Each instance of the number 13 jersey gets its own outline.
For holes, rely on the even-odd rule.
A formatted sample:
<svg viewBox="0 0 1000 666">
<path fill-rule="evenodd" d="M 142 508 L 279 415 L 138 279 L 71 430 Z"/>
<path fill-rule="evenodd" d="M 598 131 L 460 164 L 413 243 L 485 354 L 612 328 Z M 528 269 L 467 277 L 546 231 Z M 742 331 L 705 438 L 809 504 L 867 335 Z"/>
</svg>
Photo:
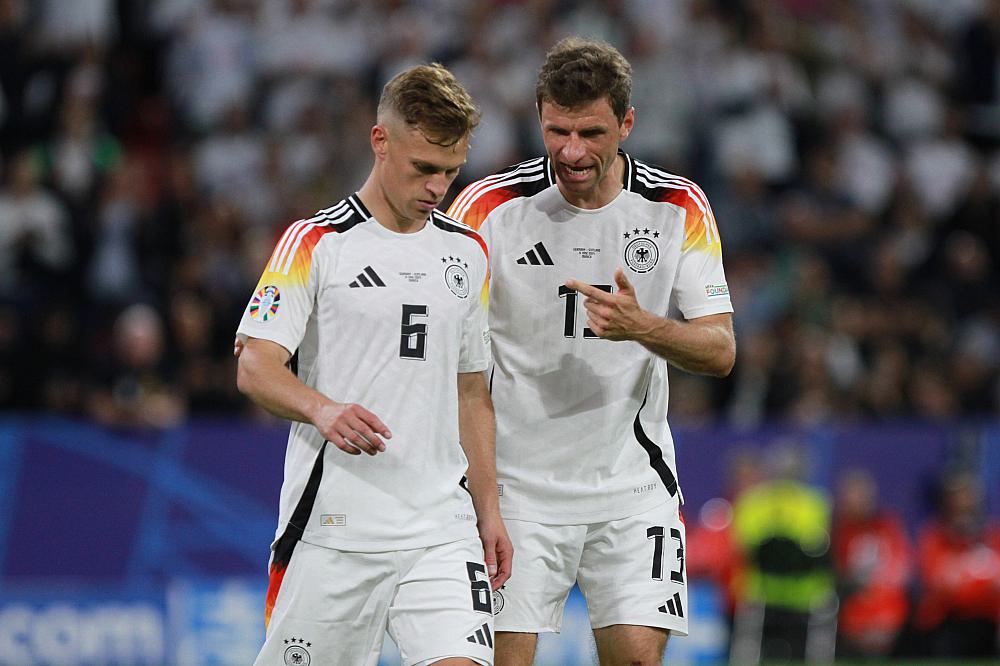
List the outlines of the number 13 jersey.
<svg viewBox="0 0 1000 666">
<path fill-rule="evenodd" d="M 489 315 L 492 343 L 491 391 L 497 418 L 497 468 L 503 517 L 552 524 L 577 524 L 607 521 L 637 514 L 679 495 L 673 443 L 666 419 L 668 397 L 667 362 L 636 342 L 600 340 L 586 325 L 585 298 L 563 285 L 571 277 L 614 292 L 614 272 L 620 265 L 635 288 L 640 306 L 657 315 L 689 319 L 732 311 L 722 263 L 719 234 L 706 197 L 696 184 L 621 154 L 625 161 L 624 191 L 600 210 L 583 210 L 569 204 L 557 188 L 548 157 L 528 161 L 469 185 L 455 200 L 448 214 L 478 230 L 488 244 L 491 260 Z"/>
<path fill-rule="evenodd" d="M 327 443 L 312 424 L 293 422 L 288 439 L 277 536 L 337 549 L 373 552 L 423 547 L 478 535 L 470 494 L 463 486 L 468 462 L 459 441 L 457 374 L 486 370 L 490 354 L 485 305 L 487 270 L 486 248 L 479 234 L 435 211 L 420 232 L 399 234 L 379 224 L 354 195 L 308 219 L 291 224 L 277 244 L 239 326 L 238 335 L 270 340 L 297 354 L 297 374 L 303 382 L 337 402 L 359 404 L 378 416 L 394 434 L 384 453 L 352 456 Z"/>
</svg>

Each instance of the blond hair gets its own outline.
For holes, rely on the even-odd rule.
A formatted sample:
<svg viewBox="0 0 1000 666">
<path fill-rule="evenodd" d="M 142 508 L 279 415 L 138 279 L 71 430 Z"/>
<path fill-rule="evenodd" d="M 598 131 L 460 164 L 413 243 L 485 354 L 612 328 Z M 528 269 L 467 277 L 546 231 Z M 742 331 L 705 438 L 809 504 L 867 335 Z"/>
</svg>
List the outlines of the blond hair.
<svg viewBox="0 0 1000 666">
<path fill-rule="evenodd" d="M 467 91 L 448 70 L 438 63 L 409 68 L 393 77 L 383 88 L 378 107 L 378 122 L 383 123 L 390 114 L 396 115 L 409 126 L 418 129 L 430 142 L 447 147 L 455 144 L 472 133 L 479 122 L 481 115 Z"/>
</svg>

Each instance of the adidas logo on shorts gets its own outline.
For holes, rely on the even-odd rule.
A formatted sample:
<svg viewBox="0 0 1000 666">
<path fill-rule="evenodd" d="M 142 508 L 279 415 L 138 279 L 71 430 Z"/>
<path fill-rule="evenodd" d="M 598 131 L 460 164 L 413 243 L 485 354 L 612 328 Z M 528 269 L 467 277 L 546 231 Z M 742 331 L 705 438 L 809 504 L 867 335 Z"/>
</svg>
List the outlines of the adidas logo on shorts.
<svg viewBox="0 0 1000 666">
<path fill-rule="evenodd" d="M 493 648 L 493 642 L 490 628 L 488 624 L 484 623 L 473 635 L 468 636 L 466 640 L 471 643 L 475 643 L 492 648 Z"/>
<path fill-rule="evenodd" d="M 658 609 L 659 612 L 683 618 L 684 616 L 684 611 L 680 595 L 679 593 L 675 593 L 673 598 L 667 600 L 664 605 L 660 606 Z"/>
</svg>

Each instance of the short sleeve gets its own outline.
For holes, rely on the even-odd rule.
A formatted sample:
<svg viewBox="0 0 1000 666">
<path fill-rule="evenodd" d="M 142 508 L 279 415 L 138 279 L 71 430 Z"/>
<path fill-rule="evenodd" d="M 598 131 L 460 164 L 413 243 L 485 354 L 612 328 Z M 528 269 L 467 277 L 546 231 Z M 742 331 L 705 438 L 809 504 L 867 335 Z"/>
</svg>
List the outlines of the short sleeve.
<svg viewBox="0 0 1000 666">
<path fill-rule="evenodd" d="M 459 373 L 483 371 L 488 367 L 490 356 L 490 337 L 487 312 L 488 302 L 489 278 L 488 261 L 484 255 L 477 277 L 477 284 L 481 285 L 478 295 L 470 294 L 470 302 L 462 327 L 462 335 L 458 368 Z"/>
<path fill-rule="evenodd" d="M 244 340 L 251 337 L 269 340 L 279 344 L 291 353 L 296 351 L 304 336 L 314 306 L 319 283 L 318 274 L 321 268 L 317 246 L 329 229 L 306 221 L 299 221 L 289 227 L 278 242 L 255 288 L 238 327 L 237 335 Z"/>
<path fill-rule="evenodd" d="M 722 260 L 722 247 L 717 225 L 706 200 L 702 207 L 688 208 L 685 224 L 685 230 L 672 301 L 686 320 L 714 314 L 733 312 Z"/>
</svg>

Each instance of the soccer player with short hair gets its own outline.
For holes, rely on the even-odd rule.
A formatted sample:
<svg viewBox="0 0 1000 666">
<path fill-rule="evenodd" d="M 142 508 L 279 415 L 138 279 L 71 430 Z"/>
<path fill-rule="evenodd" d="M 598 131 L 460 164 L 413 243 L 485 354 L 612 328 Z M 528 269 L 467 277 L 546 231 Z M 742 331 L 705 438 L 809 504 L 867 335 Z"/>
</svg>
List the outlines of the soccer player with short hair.
<svg viewBox="0 0 1000 666">
<path fill-rule="evenodd" d="M 491 250 L 490 315 L 493 361 L 489 379 L 497 416 L 497 465 L 502 514 L 518 554 L 509 583 L 495 594 L 498 666 L 531 665 L 538 632 L 559 631 L 564 603 L 575 581 L 585 595 L 601 664 L 660 664 L 669 633 L 686 634 L 688 619 L 681 498 L 671 436 L 666 422 L 668 363 L 692 372 L 724 377 L 736 361 L 730 299 L 723 269 L 718 229 L 705 194 L 691 181 L 635 159 L 618 148 L 634 127 L 635 111 L 630 105 L 631 66 L 619 52 L 606 43 L 570 38 L 559 42 L 549 53 L 537 79 L 536 98 L 546 154 L 470 184 L 454 201 L 448 214 L 479 230 Z"/>
<path fill-rule="evenodd" d="M 386 628 L 399 647 L 404 664 L 492 665 L 493 658 L 492 586 L 500 586 L 510 574 L 512 549 L 499 514 L 494 461 L 494 420 L 484 373 L 490 354 L 485 305 L 489 255 L 478 233 L 435 210 L 464 163 L 479 114 L 466 91 L 443 66 L 412 67 L 386 83 L 370 138 L 376 162 L 362 189 L 333 206 L 289 226 L 275 248 L 239 326 L 239 389 L 268 411 L 293 421 L 288 440 L 277 533 L 272 548 L 266 608 L 266 639 L 256 664 L 377 664 Z M 294 353 L 296 371 L 287 368 Z"/>
</svg>

